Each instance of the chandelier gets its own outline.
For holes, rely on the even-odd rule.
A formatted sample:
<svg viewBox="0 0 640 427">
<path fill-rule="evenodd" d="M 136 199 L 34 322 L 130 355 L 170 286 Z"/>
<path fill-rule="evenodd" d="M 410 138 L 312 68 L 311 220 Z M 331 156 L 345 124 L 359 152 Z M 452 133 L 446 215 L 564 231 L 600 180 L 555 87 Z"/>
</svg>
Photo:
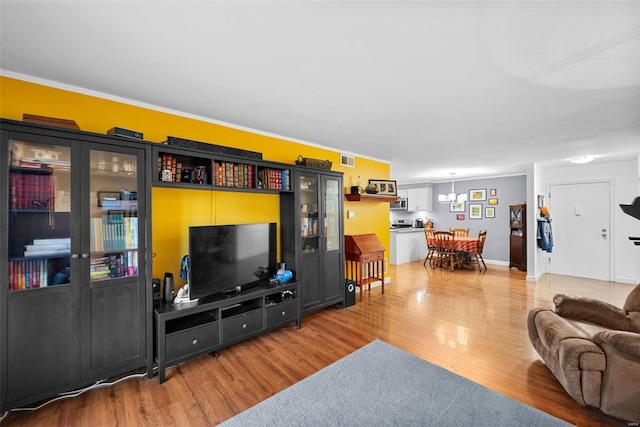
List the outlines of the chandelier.
<svg viewBox="0 0 640 427">
<path fill-rule="evenodd" d="M 463 202 L 467 200 L 467 194 L 465 193 L 455 194 L 455 184 L 454 180 L 455 176 L 455 173 L 451 173 L 452 177 L 451 192 L 447 194 L 438 194 L 438 201 L 442 203 L 453 203 L 457 202 L 458 203 Z"/>
</svg>

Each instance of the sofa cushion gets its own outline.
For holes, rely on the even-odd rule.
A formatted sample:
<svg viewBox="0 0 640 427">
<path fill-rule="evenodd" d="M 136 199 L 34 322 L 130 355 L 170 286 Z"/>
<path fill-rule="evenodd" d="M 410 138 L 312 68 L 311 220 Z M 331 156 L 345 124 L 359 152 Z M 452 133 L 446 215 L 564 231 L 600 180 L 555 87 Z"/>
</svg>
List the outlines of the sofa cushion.
<svg viewBox="0 0 640 427">
<path fill-rule="evenodd" d="M 640 285 L 637 285 L 631 292 L 627 297 L 625 302 L 622 308 L 627 312 L 640 312 Z"/>
<path fill-rule="evenodd" d="M 630 330 L 630 319 L 624 310 L 602 301 L 586 297 L 561 294 L 557 294 L 552 298 L 556 308 L 555 311 L 561 316 L 567 318 L 576 319 L 601 325 L 611 329 L 624 330 Z"/>
</svg>

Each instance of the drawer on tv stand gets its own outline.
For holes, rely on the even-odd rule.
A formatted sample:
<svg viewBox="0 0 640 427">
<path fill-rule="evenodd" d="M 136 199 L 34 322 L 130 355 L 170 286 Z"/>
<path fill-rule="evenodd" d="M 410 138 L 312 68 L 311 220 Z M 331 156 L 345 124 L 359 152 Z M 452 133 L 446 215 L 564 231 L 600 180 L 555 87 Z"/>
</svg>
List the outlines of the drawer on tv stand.
<svg viewBox="0 0 640 427">
<path fill-rule="evenodd" d="M 273 306 L 266 308 L 266 327 L 268 328 L 277 325 L 296 321 L 298 316 L 298 299 L 293 299 L 291 300 L 285 301 Z"/>
<path fill-rule="evenodd" d="M 261 308 L 228 318 L 222 321 L 222 342 L 225 343 L 231 342 L 244 336 L 252 334 L 264 329 L 263 318 L 264 312 Z"/>
<path fill-rule="evenodd" d="M 204 351 L 208 348 L 212 348 L 218 346 L 220 341 L 219 322 L 215 321 L 199 326 L 186 329 L 167 335 L 166 340 L 166 359 L 168 363 L 181 358 Z"/>
</svg>

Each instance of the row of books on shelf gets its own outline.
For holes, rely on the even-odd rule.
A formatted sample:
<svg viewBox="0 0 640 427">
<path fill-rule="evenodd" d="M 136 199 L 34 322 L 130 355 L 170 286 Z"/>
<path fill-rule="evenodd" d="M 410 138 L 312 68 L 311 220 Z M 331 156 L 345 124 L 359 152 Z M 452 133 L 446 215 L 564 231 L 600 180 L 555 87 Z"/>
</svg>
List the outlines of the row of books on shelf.
<svg viewBox="0 0 640 427">
<path fill-rule="evenodd" d="M 266 189 L 287 191 L 291 190 L 290 175 L 290 170 L 284 169 L 263 168 L 259 170 L 258 177 L 260 181 L 261 188 Z"/>
<path fill-rule="evenodd" d="M 218 162 L 214 162 L 214 185 L 221 186 L 244 188 L 255 188 L 255 165 L 241 164 L 222 161 Z"/>
<path fill-rule="evenodd" d="M 25 245 L 24 257 L 32 256 L 35 257 L 46 257 L 47 255 L 68 254 L 70 253 L 71 243 L 71 239 L 67 237 L 63 238 L 34 239 L 32 244 Z"/>
<path fill-rule="evenodd" d="M 105 254 L 100 257 L 92 258 L 90 262 L 90 275 L 92 280 L 100 280 L 123 277 L 129 277 L 138 275 L 138 251 L 125 251 L 121 253 Z"/>
<path fill-rule="evenodd" d="M 48 260 L 44 258 L 39 259 L 18 261 L 9 261 L 9 290 L 12 291 L 36 288 L 49 286 L 48 269 Z"/>
<path fill-rule="evenodd" d="M 110 213 L 97 217 L 92 217 L 90 221 L 91 251 L 96 252 L 132 249 L 138 249 L 138 217 L 125 216 L 121 213 Z"/>
<path fill-rule="evenodd" d="M 56 180 L 55 176 L 48 174 L 41 175 L 33 174 L 10 173 L 9 187 L 10 195 L 10 209 L 41 209 L 54 210 L 56 187 Z"/>
<path fill-rule="evenodd" d="M 158 176 L 161 181 L 170 182 L 180 182 L 195 183 L 203 185 L 209 184 L 208 173 L 209 166 L 203 165 L 198 165 L 194 166 L 190 164 L 186 164 L 181 161 L 181 158 L 170 154 L 162 154 L 158 159 Z"/>
</svg>

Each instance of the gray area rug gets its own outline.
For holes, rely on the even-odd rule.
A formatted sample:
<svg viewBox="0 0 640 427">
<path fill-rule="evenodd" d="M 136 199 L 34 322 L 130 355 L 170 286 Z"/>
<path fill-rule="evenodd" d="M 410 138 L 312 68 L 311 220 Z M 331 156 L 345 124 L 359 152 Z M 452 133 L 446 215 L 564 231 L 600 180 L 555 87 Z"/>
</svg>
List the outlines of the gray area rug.
<svg viewBox="0 0 640 427">
<path fill-rule="evenodd" d="M 221 424 L 225 427 L 242 426 L 438 426 L 538 426 L 542 427 L 571 426 L 563 421 L 534 408 L 523 404 L 414 356 L 389 344 L 376 340 L 301 381 Z"/>
</svg>

